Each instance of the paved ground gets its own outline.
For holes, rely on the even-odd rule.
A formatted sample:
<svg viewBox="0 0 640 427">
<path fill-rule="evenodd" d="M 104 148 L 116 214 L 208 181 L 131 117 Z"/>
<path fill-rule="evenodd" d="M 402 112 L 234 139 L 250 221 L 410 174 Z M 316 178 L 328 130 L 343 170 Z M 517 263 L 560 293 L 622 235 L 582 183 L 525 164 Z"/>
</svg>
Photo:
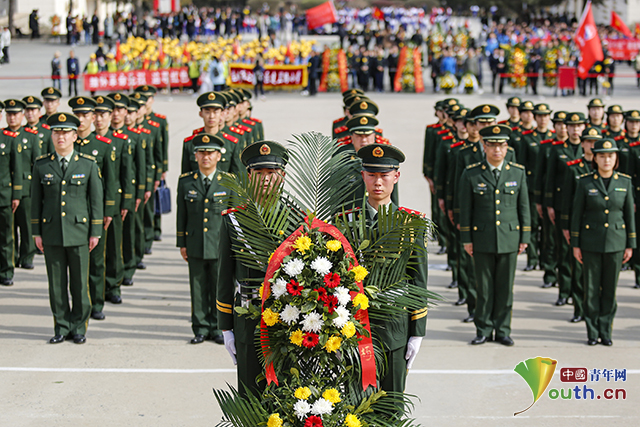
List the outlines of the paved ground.
<svg viewBox="0 0 640 427">
<path fill-rule="evenodd" d="M 187 342 L 191 338 L 187 268 L 175 246 L 175 213 L 165 217 L 163 241 L 154 245 L 154 254 L 146 258 L 148 269 L 137 274 L 134 287 L 123 289 L 124 304 L 105 306 L 106 321 L 90 323 L 87 345 L 79 346 L 68 343 L 54 346 L 45 343 L 53 335 L 43 258 L 37 257 L 35 271 L 17 270 L 14 287 L 0 289 L 0 426 L 214 426 L 221 415 L 210 389 L 235 384 L 234 367 L 223 347 L 209 342 L 194 347 Z M 640 345 L 640 290 L 634 290 L 632 273 L 622 273 L 618 293 L 619 308 L 614 328 L 614 347 L 587 347 L 584 323 L 570 325 L 571 307 L 554 307 L 558 288 L 543 290 L 541 272 L 517 272 L 513 318 L 514 347 L 507 348 L 491 343 L 475 348 L 467 344 L 475 334 L 472 325 L 460 323 L 467 310 L 451 305 L 458 293 L 446 288 L 451 275 L 441 269 L 446 262 L 443 256 L 431 255 L 430 287 L 449 300 L 430 311 L 427 337 L 408 380 L 407 392 L 417 395 L 415 416 L 423 425 L 480 426 L 595 426 L 611 422 L 621 426 L 638 424 L 637 398 L 640 394 L 638 353 Z M 432 122 L 434 102 L 442 96 L 395 94 L 371 95 L 380 107 L 380 120 L 386 136 L 407 154 L 407 162 L 403 165 L 400 197 L 404 206 L 429 212 L 428 187 L 421 174 L 423 126 Z M 626 400 L 552 400 L 545 394 L 531 410 L 513 419 L 513 413 L 529 406 L 533 398 L 525 382 L 512 371 L 516 363 L 535 356 L 557 358 L 559 367 L 586 367 L 590 369 L 628 369 L 627 381 L 587 383 L 599 395 L 607 388 L 626 388 Z M 339 94 L 327 94 L 311 99 L 292 94 L 276 94 L 255 103 L 255 115 L 264 120 L 267 138 L 285 142 L 291 134 L 312 130 L 329 132 L 331 121 L 341 114 Z M 190 95 L 158 96 L 156 110 L 169 116 L 171 144 L 169 182 L 174 193 L 179 170 L 181 140 L 199 125 L 194 99 Z M 0 67 L 0 76 L 46 74 L 54 46 L 34 45 L 17 42 L 12 47 L 13 65 Z M 38 80 L 2 81 L 1 99 L 38 92 L 45 83 Z M 626 108 L 637 107 L 635 81 L 627 80 L 614 100 Z M 545 98 L 554 109 L 585 111 L 583 98 Z M 465 106 L 490 101 L 502 108 L 506 99 L 490 95 L 460 96 Z M 565 388 L 556 374 L 549 388 Z M 520 269 L 526 260 L 520 257 Z"/>
</svg>

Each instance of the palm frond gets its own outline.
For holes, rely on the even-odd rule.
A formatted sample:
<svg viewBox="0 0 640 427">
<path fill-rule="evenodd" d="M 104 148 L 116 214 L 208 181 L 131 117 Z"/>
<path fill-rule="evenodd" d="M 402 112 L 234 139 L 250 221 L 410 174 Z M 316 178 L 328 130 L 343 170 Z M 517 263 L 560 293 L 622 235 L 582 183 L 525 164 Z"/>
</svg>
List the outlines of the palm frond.
<svg viewBox="0 0 640 427">
<path fill-rule="evenodd" d="M 268 418 L 268 414 L 262 406 L 260 400 L 251 393 L 246 393 L 246 397 L 241 396 L 235 388 L 227 384 L 229 391 L 213 389 L 214 395 L 224 415 L 223 419 L 217 425 L 217 427 L 238 427 L 257 426 L 261 424 Z"/>
</svg>

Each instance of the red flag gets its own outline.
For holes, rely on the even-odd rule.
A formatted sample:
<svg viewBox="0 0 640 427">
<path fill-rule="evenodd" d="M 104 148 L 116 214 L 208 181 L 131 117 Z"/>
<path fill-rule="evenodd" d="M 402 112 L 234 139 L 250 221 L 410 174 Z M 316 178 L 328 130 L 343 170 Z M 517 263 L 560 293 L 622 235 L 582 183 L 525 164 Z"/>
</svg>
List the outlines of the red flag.
<svg viewBox="0 0 640 427">
<path fill-rule="evenodd" d="M 337 14 L 334 6 L 332 1 L 328 1 L 320 5 L 307 10 L 306 14 L 308 29 L 314 29 L 329 23 L 335 23 L 337 20 Z"/>
<path fill-rule="evenodd" d="M 576 44 L 581 52 L 581 59 L 578 68 L 578 74 L 580 78 L 586 78 L 589 70 L 596 61 L 600 61 L 604 59 L 601 42 L 596 27 L 591 7 L 591 2 L 588 2 L 586 6 L 578 29 L 574 38 Z"/>
<path fill-rule="evenodd" d="M 628 38 L 634 38 L 631 32 L 616 12 L 612 10 L 611 13 L 611 19 L 610 26 L 618 31 Z"/>
<path fill-rule="evenodd" d="M 384 14 L 382 10 L 377 7 L 375 7 L 374 6 L 372 15 L 374 19 L 379 20 L 384 20 Z"/>
<path fill-rule="evenodd" d="M 164 61 L 165 55 L 162 42 L 160 42 L 159 45 L 159 53 L 158 58 L 161 64 Z"/>
<path fill-rule="evenodd" d="M 115 51 L 116 49 L 115 59 L 118 63 L 122 58 L 122 53 L 120 49 L 120 42 L 119 40 L 116 42 Z"/>
</svg>

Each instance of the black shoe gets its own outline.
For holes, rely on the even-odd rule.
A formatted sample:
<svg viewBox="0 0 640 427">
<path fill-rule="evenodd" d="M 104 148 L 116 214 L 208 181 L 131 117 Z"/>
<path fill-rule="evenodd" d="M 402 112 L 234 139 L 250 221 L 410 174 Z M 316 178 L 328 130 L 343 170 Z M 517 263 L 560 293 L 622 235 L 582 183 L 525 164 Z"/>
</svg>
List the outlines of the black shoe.
<svg viewBox="0 0 640 427">
<path fill-rule="evenodd" d="M 612 340 L 608 339 L 601 339 L 601 344 L 602 344 L 606 346 L 612 346 Z"/>
<path fill-rule="evenodd" d="M 144 253 L 146 255 L 151 255 L 152 253 L 152 252 L 151 248 L 145 248 Z"/>
<path fill-rule="evenodd" d="M 589 346 L 593 346 L 597 345 L 598 341 L 595 339 L 589 339 L 587 342 L 587 343 Z"/>
<path fill-rule="evenodd" d="M 146 269 L 146 265 L 142 262 L 140 262 L 136 265 L 136 269 L 144 270 Z"/>
<path fill-rule="evenodd" d="M 496 336 L 496 342 L 506 346 L 513 346 L 514 344 L 513 340 L 508 336 L 504 336 L 506 337 L 497 338 Z"/>
<path fill-rule="evenodd" d="M 631 269 L 629 264 L 625 264 L 621 267 L 621 271 L 627 271 Z"/>
<path fill-rule="evenodd" d="M 133 279 L 124 279 L 122 283 L 122 286 L 133 286 Z"/>
<path fill-rule="evenodd" d="M 483 344 L 488 341 L 488 338 L 483 336 L 476 336 L 471 342 L 470 344 L 473 345 L 478 345 Z"/>
<path fill-rule="evenodd" d="M 466 303 L 466 299 L 465 298 L 461 298 L 457 300 L 454 304 L 454 305 L 458 306 L 463 305 Z"/>
<path fill-rule="evenodd" d="M 217 344 L 224 344 L 224 339 L 222 335 L 218 334 L 214 335 L 210 338 Z"/>
<path fill-rule="evenodd" d="M 454 281 L 451 282 L 448 286 L 449 289 L 457 288 L 458 286 L 458 282 L 454 280 Z"/>
<path fill-rule="evenodd" d="M 205 336 L 203 335 L 197 335 L 192 339 L 191 338 L 190 343 L 193 344 L 199 344 L 205 341 Z"/>
<path fill-rule="evenodd" d="M 451 271 L 452 269 L 453 268 L 449 265 L 447 265 L 447 268 L 446 266 L 445 271 Z"/>
<path fill-rule="evenodd" d="M 122 303 L 122 299 L 121 296 L 117 295 L 111 295 L 108 300 L 113 304 L 120 304 Z"/>
<path fill-rule="evenodd" d="M 25 263 L 21 264 L 21 268 L 23 269 L 32 270 L 34 269 L 34 265 L 32 264 L 23 264 Z"/>
<path fill-rule="evenodd" d="M 49 342 L 51 344 L 55 344 L 62 343 L 65 339 L 66 338 L 62 335 L 56 335 L 50 339 Z"/>
<path fill-rule="evenodd" d="M 555 304 L 557 306 L 562 306 L 567 304 L 567 299 L 565 298 L 558 298 L 558 299 Z"/>
<path fill-rule="evenodd" d="M 0 284 L 4 286 L 12 286 L 14 284 L 13 279 L 5 278 L 0 281 Z"/>
<path fill-rule="evenodd" d="M 557 284 L 554 282 L 544 282 L 541 288 L 547 289 L 548 288 L 554 287 Z"/>
<path fill-rule="evenodd" d="M 474 315 L 469 315 L 469 316 L 463 319 L 464 324 L 465 323 L 469 323 L 474 322 Z"/>
<path fill-rule="evenodd" d="M 571 320 L 569 321 L 572 323 L 577 323 L 582 321 L 583 320 L 582 316 L 573 316 Z"/>
<path fill-rule="evenodd" d="M 83 344 L 86 342 L 86 338 L 85 336 L 80 334 L 77 334 L 73 336 L 73 342 L 76 344 Z"/>
<path fill-rule="evenodd" d="M 43 253 L 40 249 L 36 248 L 36 254 L 41 255 L 43 255 Z"/>
<path fill-rule="evenodd" d="M 527 272 L 530 271 L 535 270 L 536 266 L 535 264 L 533 265 L 527 265 L 524 269 L 523 271 Z"/>
<path fill-rule="evenodd" d="M 153 239 L 155 241 L 162 241 L 162 239 L 160 235 L 155 235 Z"/>
<path fill-rule="evenodd" d="M 438 252 L 437 251 L 437 255 L 441 255 L 446 254 L 447 249 L 446 246 L 441 246 Z"/>
<path fill-rule="evenodd" d="M 105 318 L 105 316 L 103 312 L 92 312 L 91 314 L 91 318 L 95 320 L 104 320 Z"/>
<path fill-rule="evenodd" d="M 640 288 L 640 283 L 636 283 L 633 288 L 638 289 Z"/>
</svg>

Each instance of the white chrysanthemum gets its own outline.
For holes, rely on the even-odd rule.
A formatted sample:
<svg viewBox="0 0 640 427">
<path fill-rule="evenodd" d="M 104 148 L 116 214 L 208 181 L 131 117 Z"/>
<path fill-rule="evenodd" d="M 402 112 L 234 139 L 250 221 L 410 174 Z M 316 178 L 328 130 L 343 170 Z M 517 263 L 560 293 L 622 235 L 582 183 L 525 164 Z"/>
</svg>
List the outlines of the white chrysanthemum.
<svg viewBox="0 0 640 427">
<path fill-rule="evenodd" d="M 281 278 L 278 278 L 273 285 L 271 290 L 272 290 L 273 297 L 277 299 L 279 298 L 287 293 L 286 284 L 287 286 L 287 281 Z"/>
<path fill-rule="evenodd" d="M 300 314 L 300 310 L 296 307 L 289 304 L 287 304 L 280 314 L 280 319 L 284 322 L 288 324 L 292 324 L 298 320 Z"/>
<path fill-rule="evenodd" d="M 323 325 L 323 322 L 319 313 L 315 312 L 310 313 L 305 315 L 302 323 L 303 327 L 303 331 L 308 332 L 312 332 L 319 333 Z"/>
<path fill-rule="evenodd" d="M 337 314 L 337 317 L 333 319 L 333 323 L 337 328 L 341 328 L 349 321 L 350 317 L 350 313 L 348 309 L 344 307 L 340 306 L 335 309 L 335 314 Z"/>
<path fill-rule="evenodd" d="M 324 276 L 331 272 L 332 264 L 326 257 L 317 257 L 311 264 L 311 268 L 316 271 L 319 275 Z"/>
<path fill-rule="evenodd" d="M 351 296 L 348 289 L 342 286 L 340 286 L 334 289 L 334 296 L 336 296 L 338 300 L 339 305 L 344 306 L 346 306 L 351 300 Z"/>
<path fill-rule="evenodd" d="M 299 400 L 294 404 L 293 408 L 295 415 L 301 420 L 306 417 L 309 412 L 311 411 L 311 407 L 308 402 L 307 402 L 303 400 Z"/>
<path fill-rule="evenodd" d="M 322 415 L 329 414 L 331 413 L 333 408 L 333 404 L 329 401 L 323 398 L 319 398 L 313 405 L 311 409 L 311 412 L 316 415 Z"/>
<path fill-rule="evenodd" d="M 291 277 L 295 277 L 300 274 L 303 270 L 305 266 L 304 262 L 300 259 L 296 258 L 288 262 L 284 265 L 284 269 L 285 273 Z"/>
</svg>

